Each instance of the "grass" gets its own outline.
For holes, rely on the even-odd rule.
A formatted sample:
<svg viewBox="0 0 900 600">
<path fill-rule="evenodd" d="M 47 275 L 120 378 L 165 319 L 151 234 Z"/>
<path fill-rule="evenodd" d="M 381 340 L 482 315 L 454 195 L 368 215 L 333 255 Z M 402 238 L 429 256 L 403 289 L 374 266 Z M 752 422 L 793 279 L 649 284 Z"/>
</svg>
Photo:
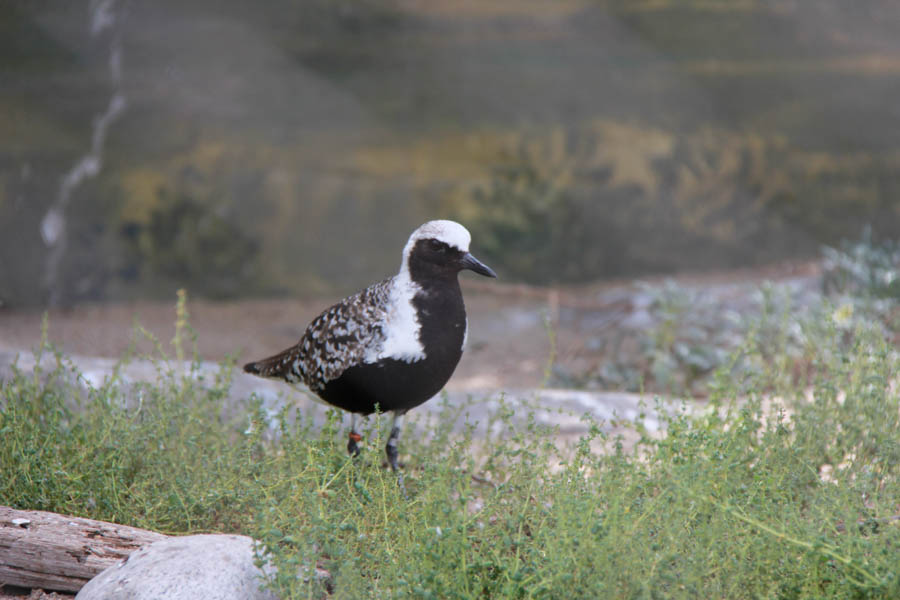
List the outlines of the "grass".
<svg viewBox="0 0 900 600">
<path fill-rule="evenodd" d="M 361 459 L 348 459 L 340 416 L 334 411 L 323 424 L 296 410 L 285 409 L 272 420 L 257 397 L 246 398 L 240 414 L 224 409 L 232 371 L 227 363 L 215 377 L 202 379 L 197 360 L 186 374 L 170 368 L 159 343 L 157 381 L 133 385 L 116 376 L 94 387 L 61 355 L 45 344 L 40 350 L 43 366 L 32 372 L 16 371 L 0 383 L 0 503 L 114 521 L 170 533 L 237 532 L 260 539 L 278 571 L 268 582 L 283 598 L 887 598 L 900 597 L 900 403 L 898 354 L 880 324 L 857 322 L 847 330 L 838 310 L 818 312 L 801 326 L 809 342 L 804 355 L 810 376 L 799 386 L 779 343 L 761 343 L 773 328 L 760 322 L 708 380 L 709 408 L 697 415 L 684 410 L 668 418 L 665 437 L 643 436 L 632 450 L 605 436 L 602 425 L 585 416 L 589 432 L 571 448 L 560 448 L 552 429 L 511 417 L 520 408 L 503 401 L 486 436 L 474 440 L 474 424 L 455 436 L 437 425 L 466 413 L 467 407 L 442 402 L 443 419 L 416 423 L 421 435 L 405 434 L 403 447 L 408 498 L 403 497 L 392 473 L 381 464 L 387 418 L 372 419 Z M 181 295 L 175 349 L 182 357 L 191 331 Z"/>
</svg>

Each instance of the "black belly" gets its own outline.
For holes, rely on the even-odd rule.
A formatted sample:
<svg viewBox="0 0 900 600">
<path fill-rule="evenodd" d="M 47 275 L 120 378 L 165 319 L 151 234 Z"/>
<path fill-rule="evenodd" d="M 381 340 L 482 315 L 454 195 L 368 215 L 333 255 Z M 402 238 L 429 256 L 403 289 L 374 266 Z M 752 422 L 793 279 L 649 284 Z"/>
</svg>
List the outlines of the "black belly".
<svg viewBox="0 0 900 600">
<path fill-rule="evenodd" d="M 417 295 L 413 301 L 420 323 L 419 340 L 427 357 L 414 363 L 389 358 L 370 364 L 359 364 L 348 368 L 338 377 L 328 382 L 319 393 L 320 397 L 330 404 L 355 413 L 370 414 L 376 411 L 376 405 L 381 412 L 396 411 L 404 412 L 425 402 L 440 391 L 452 375 L 462 355 L 462 345 L 466 330 L 466 315 L 455 271 L 450 279 L 431 282 L 428 289 Z"/>
<path fill-rule="evenodd" d="M 375 363 L 358 365 L 348 368 L 337 378 L 328 382 L 319 395 L 328 403 L 348 411 L 367 415 L 376 412 L 376 404 L 380 412 L 397 411 L 404 412 L 425 402 L 439 392 L 450 378 L 461 356 L 461 350 L 448 356 L 430 358 L 411 363 L 394 359 L 386 359 Z"/>
</svg>

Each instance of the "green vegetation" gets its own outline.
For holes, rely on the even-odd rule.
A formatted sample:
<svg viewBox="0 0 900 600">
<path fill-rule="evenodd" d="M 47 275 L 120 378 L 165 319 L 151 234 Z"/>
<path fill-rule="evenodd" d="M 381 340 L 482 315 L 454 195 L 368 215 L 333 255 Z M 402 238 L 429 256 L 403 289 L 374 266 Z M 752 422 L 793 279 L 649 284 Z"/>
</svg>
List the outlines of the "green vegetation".
<svg viewBox="0 0 900 600">
<path fill-rule="evenodd" d="M 240 289 L 253 285 L 258 277 L 258 265 L 256 259 L 258 244 L 232 223 L 184 196 L 175 197 L 160 190 L 160 200 L 150 215 L 147 224 L 131 222 L 123 230 L 127 255 L 122 260 L 122 272 L 131 271 L 130 276 L 142 279 L 145 284 L 164 289 L 178 288 L 178 282 L 189 280 L 199 294 L 210 298 L 232 297 L 238 294 Z"/>
<path fill-rule="evenodd" d="M 156 382 L 128 385 L 115 375 L 96 388 L 46 344 L 41 351 L 55 367 L 15 373 L 0 383 L 0 503 L 110 520 L 176 534 L 212 531 L 245 533 L 263 541 L 279 574 L 269 582 L 284 598 L 334 597 L 487 598 L 897 598 L 900 591 L 900 358 L 884 325 L 842 305 L 795 320 L 806 339 L 800 359 L 790 352 L 789 333 L 766 311 L 705 383 L 710 402 L 702 412 L 687 407 L 668 418 L 665 437 L 649 435 L 639 422 L 630 425 L 640 440 L 631 448 L 585 416 L 588 432 L 571 447 L 560 447 L 553 431 L 513 413 L 527 409 L 503 401 L 483 437 L 470 425 L 458 436 L 438 426 L 465 416 L 469 407 L 443 404 L 441 419 L 410 424 L 403 443 L 408 499 L 380 458 L 388 420 L 372 419 L 361 458 L 347 458 L 340 418 L 334 411 L 323 424 L 296 410 L 267 415 L 258 397 L 247 398 L 242 411 L 224 410 L 232 365 L 204 379 L 195 356 L 189 373 L 176 372 L 160 360 Z M 190 332 L 181 295 L 173 354 L 182 359 Z M 314 567 L 328 572 L 328 578 L 312 577 Z M 796 377 L 797 364 L 804 365 L 804 378 Z M 161 343 L 154 358 L 165 359 Z"/>
<path fill-rule="evenodd" d="M 799 387 L 812 385 L 823 336 L 829 334 L 823 324 L 828 322 L 848 349 L 858 328 L 871 328 L 890 341 L 900 339 L 900 247 L 895 241 L 877 241 L 868 228 L 858 240 L 822 249 L 822 284 L 815 287 L 810 279 L 764 284 L 735 283 L 694 287 L 669 281 L 658 284 L 640 283 L 641 293 L 645 298 L 648 327 L 617 329 L 599 334 L 592 344 L 596 349 L 596 367 L 578 373 L 555 369 L 553 383 L 558 386 L 607 389 L 644 390 L 671 395 L 706 396 L 719 369 L 724 369 L 737 378 L 776 367 L 784 384 Z"/>
</svg>

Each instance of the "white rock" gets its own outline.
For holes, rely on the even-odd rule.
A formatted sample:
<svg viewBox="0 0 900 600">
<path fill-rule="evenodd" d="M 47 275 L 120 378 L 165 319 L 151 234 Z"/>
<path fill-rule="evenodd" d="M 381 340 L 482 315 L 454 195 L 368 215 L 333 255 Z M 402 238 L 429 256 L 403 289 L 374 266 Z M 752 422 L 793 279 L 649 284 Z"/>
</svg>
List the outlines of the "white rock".
<svg viewBox="0 0 900 600">
<path fill-rule="evenodd" d="M 263 573 L 254 564 L 254 541 L 249 537 L 234 535 L 190 535 L 170 538 L 153 543 L 135 552 L 123 561 L 103 571 L 86 584 L 76 596 L 76 600 L 233 600 L 278 600 L 271 591 L 260 589 Z"/>
</svg>

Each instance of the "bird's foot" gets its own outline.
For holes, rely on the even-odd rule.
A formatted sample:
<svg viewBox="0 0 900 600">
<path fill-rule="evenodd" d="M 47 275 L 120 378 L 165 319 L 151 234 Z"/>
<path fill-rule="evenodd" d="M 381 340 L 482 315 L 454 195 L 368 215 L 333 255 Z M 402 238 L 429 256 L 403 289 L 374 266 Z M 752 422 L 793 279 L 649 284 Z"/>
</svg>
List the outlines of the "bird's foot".
<svg viewBox="0 0 900 600">
<path fill-rule="evenodd" d="M 362 436 L 358 433 L 354 431 L 351 431 L 348 436 L 349 438 L 348 442 L 347 447 L 348 452 L 351 456 L 356 457 L 360 454 L 360 449 L 357 443 L 362 440 Z"/>
<path fill-rule="evenodd" d="M 389 464 L 393 472 L 396 473 L 398 481 L 398 485 L 404 498 L 408 499 L 403 477 L 398 460 L 399 453 L 396 445 L 397 435 L 400 429 L 394 428 L 385 449 Z"/>
<path fill-rule="evenodd" d="M 391 468 L 394 472 L 398 472 L 399 468 L 398 459 L 399 454 L 396 445 L 389 441 L 385 448 L 388 459 L 389 464 Z"/>
<path fill-rule="evenodd" d="M 398 486 L 402 495 L 405 500 L 409 500 L 409 497 L 405 487 L 404 479 L 403 474 L 399 471 L 395 471 L 397 476 Z"/>
</svg>

